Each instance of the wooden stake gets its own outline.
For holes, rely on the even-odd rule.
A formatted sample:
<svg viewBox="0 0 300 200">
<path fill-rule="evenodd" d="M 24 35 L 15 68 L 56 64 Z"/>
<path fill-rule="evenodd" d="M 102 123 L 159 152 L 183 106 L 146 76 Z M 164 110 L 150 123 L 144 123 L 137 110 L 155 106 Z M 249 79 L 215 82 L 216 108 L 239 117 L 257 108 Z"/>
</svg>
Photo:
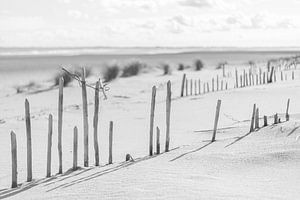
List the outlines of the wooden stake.
<svg viewBox="0 0 300 200">
<path fill-rule="evenodd" d="M 169 151 L 170 135 L 170 120 L 171 104 L 171 83 L 172 82 L 168 81 L 167 85 L 167 89 L 166 106 L 166 138 L 165 151 L 167 152 Z"/>
<path fill-rule="evenodd" d="M 96 82 L 95 97 L 94 115 L 93 125 L 94 131 L 94 143 L 95 161 L 95 166 L 99 166 L 99 153 L 98 136 L 98 122 L 99 104 L 99 96 L 100 82 L 98 81 Z"/>
<path fill-rule="evenodd" d="M 198 83 L 198 91 L 199 89 L 198 94 L 201 95 L 201 82 L 199 78 Z"/>
<path fill-rule="evenodd" d="M 190 83 L 190 94 L 192 97 L 193 93 L 193 80 L 191 78 Z"/>
<path fill-rule="evenodd" d="M 109 159 L 108 163 L 111 164 L 112 164 L 112 152 L 113 138 L 113 123 L 114 122 L 110 121 L 109 132 Z"/>
<path fill-rule="evenodd" d="M 281 70 L 281 81 L 283 81 L 283 72 Z"/>
<path fill-rule="evenodd" d="M 77 167 L 78 157 L 78 130 L 76 126 L 75 126 L 73 130 L 73 169 L 74 171 L 77 170 L 78 166 Z"/>
<path fill-rule="evenodd" d="M 254 123 L 256 108 L 256 104 L 254 104 L 253 109 L 251 121 L 250 128 L 250 132 L 253 132 L 254 130 Z"/>
<path fill-rule="evenodd" d="M 214 91 L 214 87 L 215 89 L 214 84 L 214 78 L 212 78 L 212 87 L 211 88 L 213 93 Z"/>
<path fill-rule="evenodd" d="M 289 111 L 290 99 L 288 99 L 287 104 L 286 113 L 285 118 L 286 116 L 286 121 L 289 121 Z"/>
<path fill-rule="evenodd" d="M 274 124 L 278 124 L 278 115 L 277 112 L 274 116 Z"/>
<path fill-rule="evenodd" d="M 217 84 L 216 82 L 217 86 L 217 91 L 219 91 L 219 76 L 217 74 Z"/>
<path fill-rule="evenodd" d="M 88 133 L 88 114 L 87 97 L 86 84 L 85 77 L 86 75 L 85 68 L 82 68 L 82 78 L 81 83 L 82 81 L 82 93 L 83 111 L 83 118 L 84 136 L 84 167 L 88 167 L 89 165 L 89 156 L 88 142 L 89 144 L 88 138 L 89 140 Z"/>
<path fill-rule="evenodd" d="M 186 81 L 186 74 L 183 74 L 183 76 L 181 88 L 181 97 L 185 96 L 184 95 L 184 89 Z"/>
<path fill-rule="evenodd" d="M 294 80 L 294 71 L 292 71 L 292 80 Z"/>
<path fill-rule="evenodd" d="M 189 93 L 188 92 L 188 80 L 186 79 L 185 89 L 186 95 L 187 97 Z"/>
<path fill-rule="evenodd" d="M 28 182 L 32 181 L 32 147 L 31 132 L 31 128 L 30 113 L 30 109 L 28 100 L 26 98 L 25 103 L 25 114 L 26 128 L 27 146 L 27 180 Z"/>
<path fill-rule="evenodd" d="M 12 186 L 10 187 L 15 188 L 17 187 L 17 145 L 16 136 L 14 132 L 12 130 L 11 132 L 11 147 L 12 169 Z"/>
<path fill-rule="evenodd" d="M 238 73 L 237 69 L 235 69 L 235 73 L 236 81 L 236 88 L 240 87 L 239 86 L 238 79 Z"/>
<path fill-rule="evenodd" d="M 255 129 L 259 129 L 259 108 L 256 108 L 255 121 Z"/>
<path fill-rule="evenodd" d="M 58 109 L 58 147 L 59 165 L 59 174 L 62 174 L 62 127 L 63 109 L 63 92 L 64 80 L 62 76 L 59 81 L 59 92 Z"/>
<path fill-rule="evenodd" d="M 48 138 L 47 155 L 47 168 L 46 177 L 50 177 L 51 175 L 51 156 L 52 142 L 53 126 L 53 118 L 51 114 L 49 114 L 48 123 Z"/>
<path fill-rule="evenodd" d="M 264 127 L 268 126 L 267 117 L 268 116 L 264 116 Z"/>
<path fill-rule="evenodd" d="M 157 134 L 156 135 L 156 154 L 160 154 L 160 130 L 157 126 L 156 131 Z"/>
<path fill-rule="evenodd" d="M 197 95 L 197 80 L 195 80 L 194 83 L 194 94 Z"/>
<path fill-rule="evenodd" d="M 152 96 L 151 103 L 150 120 L 150 133 L 149 150 L 149 155 L 152 156 L 153 154 L 153 134 L 154 118 L 155 106 L 156 90 L 156 86 L 153 86 L 152 89 Z"/>
<path fill-rule="evenodd" d="M 217 129 L 218 122 L 219 118 L 220 109 L 221 105 L 221 100 L 218 100 L 217 103 L 215 118 L 214 127 L 213 134 L 211 142 L 214 142 L 216 137 Z"/>
</svg>

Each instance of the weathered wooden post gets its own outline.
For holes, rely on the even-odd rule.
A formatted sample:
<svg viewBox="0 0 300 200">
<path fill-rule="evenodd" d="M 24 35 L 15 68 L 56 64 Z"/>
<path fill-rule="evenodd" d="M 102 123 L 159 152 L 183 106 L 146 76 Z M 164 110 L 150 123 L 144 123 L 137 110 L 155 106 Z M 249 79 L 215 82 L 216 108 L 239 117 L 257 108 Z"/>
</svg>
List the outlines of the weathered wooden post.
<svg viewBox="0 0 300 200">
<path fill-rule="evenodd" d="M 217 86 L 217 91 L 219 91 L 219 76 L 217 74 L 217 84 L 216 82 Z"/>
<path fill-rule="evenodd" d="M 96 83 L 95 94 L 95 98 L 94 115 L 93 123 L 94 133 L 94 143 L 95 161 L 95 166 L 99 166 L 99 153 L 98 136 L 98 121 L 99 103 L 99 97 L 100 83 L 98 80 Z"/>
<path fill-rule="evenodd" d="M 193 93 L 193 80 L 191 78 L 190 83 L 190 94 L 192 97 Z"/>
<path fill-rule="evenodd" d="M 254 123 L 256 108 L 256 104 L 254 104 L 253 109 L 251 121 L 250 128 L 250 132 L 253 132 L 254 130 Z"/>
<path fill-rule="evenodd" d="M 235 73 L 236 83 L 236 88 L 240 87 L 239 86 L 238 79 L 238 73 L 237 69 L 235 69 Z"/>
<path fill-rule="evenodd" d="M 221 105 L 221 100 L 218 100 L 217 103 L 216 111 L 215 116 L 214 126 L 212 139 L 211 142 L 214 142 L 216 137 L 217 129 L 218 122 L 219 118 L 220 109 Z"/>
<path fill-rule="evenodd" d="M 259 129 L 259 109 L 257 106 L 256 110 L 255 121 L 255 129 Z"/>
<path fill-rule="evenodd" d="M 262 82 L 262 70 L 263 69 L 259 68 L 259 83 L 261 86 Z"/>
<path fill-rule="evenodd" d="M 266 82 L 266 74 L 267 73 L 263 72 L 263 84 L 267 83 Z"/>
<path fill-rule="evenodd" d="M 185 89 L 186 96 L 188 96 L 189 92 L 188 94 L 188 80 L 186 78 Z"/>
<path fill-rule="evenodd" d="M 209 93 L 210 92 L 209 83 L 207 81 L 207 92 Z"/>
<path fill-rule="evenodd" d="M 244 68 L 243 73 L 243 87 L 247 86 L 246 85 L 246 72 Z"/>
<path fill-rule="evenodd" d="M 281 81 L 283 81 L 283 71 L 281 71 Z"/>
<path fill-rule="evenodd" d="M 246 73 L 245 77 L 246 83 L 247 88 L 249 86 L 248 81 L 248 74 Z"/>
<path fill-rule="evenodd" d="M 268 78 L 267 83 L 272 83 L 273 81 L 274 71 L 274 67 L 272 67 L 271 70 L 270 76 Z"/>
<path fill-rule="evenodd" d="M 222 92 L 224 88 L 223 87 L 223 79 L 221 82 L 221 90 Z"/>
<path fill-rule="evenodd" d="M 183 74 L 183 76 L 181 88 L 181 97 L 185 96 L 184 95 L 184 88 L 186 80 L 186 74 Z"/>
<path fill-rule="evenodd" d="M 156 90 L 156 86 L 153 86 L 152 89 L 152 96 L 151 103 L 150 120 L 150 133 L 149 150 L 149 155 L 152 156 L 153 154 L 153 139 L 154 119 L 155 106 Z"/>
<path fill-rule="evenodd" d="M 286 116 L 286 121 L 289 121 L 289 111 L 290 99 L 288 99 L 287 104 L 286 113 L 285 118 Z"/>
<path fill-rule="evenodd" d="M 75 126 L 73 130 L 73 169 L 74 171 L 77 170 L 78 166 L 77 167 L 78 157 L 78 130 L 76 126 Z"/>
<path fill-rule="evenodd" d="M 278 115 L 277 112 L 274 116 L 274 124 L 278 124 Z"/>
<path fill-rule="evenodd" d="M 197 87 L 197 80 L 194 80 L 194 94 L 197 95 L 197 90 L 198 92 Z"/>
<path fill-rule="evenodd" d="M 28 182 L 32 181 L 32 145 L 31 132 L 30 109 L 28 100 L 26 98 L 25 103 L 25 116 L 26 128 L 27 146 L 27 180 Z"/>
<path fill-rule="evenodd" d="M 292 80 L 294 80 L 294 71 L 292 71 Z"/>
<path fill-rule="evenodd" d="M 17 187 L 17 145 L 16 136 L 14 132 L 12 130 L 11 132 L 11 150 L 12 166 L 12 186 L 10 187 L 15 188 Z"/>
<path fill-rule="evenodd" d="M 198 83 L 198 92 L 200 96 L 201 94 L 201 82 L 199 78 Z"/>
<path fill-rule="evenodd" d="M 240 86 L 242 89 L 243 85 L 243 77 L 244 76 L 240 75 Z"/>
<path fill-rule="evenodd" d="M 169 151 L 170 135 L 170 120 L 171 104 L 171 83 L 172 82 L 168 81 L 167 85 L 167 89 L 166 106 L 166 138 L 165 151 L 167 152 Z"/>
<path fill-rule="evenodd" d="M 114 122 L 110 121 L 109 132 L 109 159 L 108 163 L 111 164 L 112 164 L 112 152 L 113 138 L 113 123 Z"/>
<path fill-rule="evenodd" d="M 47 154 L 47 168 L 46 177 L 50 177 L 51 175 L 51 156 L 52 142 L 53 126 L 53 118 L 51 114 L 49 114 L 48 123 L 48 137 Z"/>
<path fill-rule="evenodd" d="M 59 92 L 58 109 L 58 147 L 59 165 L 59 174 L 62 174 L 62 127 L 63 109 L 63 94 L 64 80 L 62 76 L 59 80 Z"/>
<path fill-rule="evenodd" d="M 156 129 L 156 154 L 160 154 L 160 130 L 158 126 Z"/>
<path fill-rule="evenodd" d="M 268 126 L 267 117 L 268 116 L 264 116 L 264 127 Z"/>
<path fill-rule="evenodd" d="M 228 83 L 226 81 L 225 90 L 228 90 Z"/>
<path fill-rule="evenodd" d="M 89 153 L 88 145 L 89 141 L 88 132 L 88 113 L 87 98 L 86 83 L 85 79 L 86 73 L 85 68 L 82 68 L 82 78 L 81 82 L 82 86 L 82 93 L 83 111 L 83 118 L 84 142 L 84 167 L 88 167 L 89 165 Z"/>
<path fill-rule="evenodd" d="M 215 89 L 214 84 L 214 78 L 212 78 L 212 87 L 211 88 L 213 93 L 214 91 L 214 87 Z"/>
</svg>

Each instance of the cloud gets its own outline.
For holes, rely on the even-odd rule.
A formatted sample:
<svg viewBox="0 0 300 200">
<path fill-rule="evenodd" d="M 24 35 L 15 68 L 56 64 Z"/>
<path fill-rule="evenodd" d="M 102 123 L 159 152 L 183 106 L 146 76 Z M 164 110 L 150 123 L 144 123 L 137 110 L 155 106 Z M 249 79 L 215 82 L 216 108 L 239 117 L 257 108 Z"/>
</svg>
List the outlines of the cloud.
<svg viewBox="0 0 300 200">
<path fill-rule="evenodd" d="M 179 2 L 180 5 L 185 6 L 200 8 L 206 7 L 210 7 L 211 5 L 211 3 L 207 0 L 183 0 Z"/>
</svg>

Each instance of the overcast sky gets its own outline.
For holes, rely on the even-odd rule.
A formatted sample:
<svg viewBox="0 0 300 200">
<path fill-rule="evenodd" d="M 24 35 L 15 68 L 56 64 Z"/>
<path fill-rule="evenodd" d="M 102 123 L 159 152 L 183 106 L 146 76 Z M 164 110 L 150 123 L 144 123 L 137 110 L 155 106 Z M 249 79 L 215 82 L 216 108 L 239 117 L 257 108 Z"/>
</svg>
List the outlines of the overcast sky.
<svg viewBox="0 0 300 200">
<path fill-rule="evenodd" d="M 300 46 L 300 0 L 0 0 L 0 46 L 215 46 Z"/>
</svg>

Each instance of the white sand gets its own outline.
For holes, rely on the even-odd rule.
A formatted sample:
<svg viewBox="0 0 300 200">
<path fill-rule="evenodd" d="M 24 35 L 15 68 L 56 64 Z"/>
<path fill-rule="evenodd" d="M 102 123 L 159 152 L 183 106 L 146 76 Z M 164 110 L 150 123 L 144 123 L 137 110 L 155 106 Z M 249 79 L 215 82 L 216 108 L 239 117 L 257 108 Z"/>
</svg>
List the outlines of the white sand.
<svg viewBox="0 0 300 200">
<path fill-rule="evenodd" d="M 300 168 L 300 139 L 296 140 L 300 133 L 300 119 L 300 91 L 300 74 L 296 70 L 296 80 L 246 88 L 237 89 L 178 99 L 180 88 L 182 73 L 176 71 L 170 76 L 161 76 L 157 72 L 130 78 L 121 78 L 109 84 L 108 100 L 101 102 L 99 125 L 100 159 L 101 167 L 84 168 L 78 171 L 45 179 L 46 169 L 47 120 L 49 112 L 54 115 L 53 155 L 52 174 L 58 173 L 57 156 L 57 111 L 58 89 L 36 94 L 13 94 L 13 90 L 1 85 L 0 117 L 5 123 L 0 124 L 0 167 L 0 198 L 25 199 L 163 199 L 299 199 Z M 63 168 L 65 173 L 72 165 L 72 129 L 76 124 L 79 129 L 79 166 L 83 165 L 82 115 L 81 90 L 75 82 L 71 87 L 64 89 L 63 146 Z M 167 79 L 172 81 L 173 95 L 171 121 L 171 151 L 151 158 L 147 157 L 148 149 L 151 86 L 158 85 L 155 125 L 161 128 L 161 148 L 164 149 L 165 133 L 165 100 Z M 290 111 L 291 115 L 290 122 L 267 127 L 244 137 L 248 133 L 253 102 L 259 106 L 261 115 L 272 115 L 278 112 L 283 121 L 287 98 L 291 99 Z M 35 180 L 31 183 L 26 183 L 26 149 L 24 111 L 24 101 L 26 97 L 30 101 L 32 120 L 33 176 Z M 18 189 L 10 189 L 11 179 L 10 130 L 16 131 L 18 146 L 18 180 L 21 185 Z M 217 99 L 222 99 L 219 127 L 235 127 L 231 129 L 220 130 L 217 135 L 217 142 L 209 145 L 208 141 L 211 137 L 211 131 L 201 132 L 196 131 L 212 129 Z M 108 159 L 108 126 L 110 119 L 115 123 L 113 158 L 114 164 L 106 166 Z M 90 165 L 94 165 L 92 132 L 93 104 L 93 90 L 88 90 L 89 99 Z M 208 80 L 222 71 L 206 70 L 202 72 L 187 71 L 188 76 Z M 126 153 L 131 153 L 136 162 L 124 163 Z M 94 83 L 97 77 L 91 77 L 87 80 Z M 231 78 L 230 87 L 234 84 Z M 20 78 L 27 79 L 20 74 Z M 270 123 L 274 120 L 269 118 Z"/>
</svg>

